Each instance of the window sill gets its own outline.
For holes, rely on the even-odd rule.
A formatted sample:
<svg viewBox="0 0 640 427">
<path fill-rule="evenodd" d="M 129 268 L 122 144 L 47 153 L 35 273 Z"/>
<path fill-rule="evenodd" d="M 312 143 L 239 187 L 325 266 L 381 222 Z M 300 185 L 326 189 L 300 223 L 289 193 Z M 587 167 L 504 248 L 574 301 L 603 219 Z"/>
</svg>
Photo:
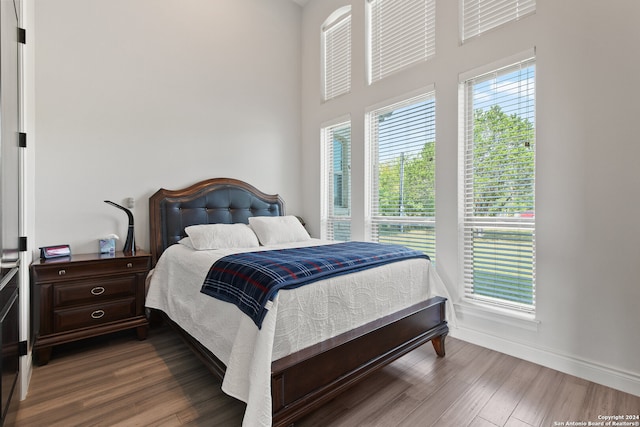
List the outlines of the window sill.
<svg viewBox="0 0 640 427">
<path fill-rule="evenodd" d="M 496 322 L 530 331 L 538 331 L 540 321 L 536 320 L 534 314 L 527 314 L 501 308 L 488 306 L 483 304 L 471 301 L 464 301 L 454 304 L 457 313 L 463 318 L 471 318 L 482 319 Z"/>
</svg>

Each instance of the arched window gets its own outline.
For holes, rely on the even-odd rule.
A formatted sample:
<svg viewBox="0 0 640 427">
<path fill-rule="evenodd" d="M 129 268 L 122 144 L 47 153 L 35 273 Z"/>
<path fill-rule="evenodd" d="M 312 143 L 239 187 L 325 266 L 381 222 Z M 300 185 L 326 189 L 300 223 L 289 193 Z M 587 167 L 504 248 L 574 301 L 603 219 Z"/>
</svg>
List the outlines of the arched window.
<svg viewBox="0 0 640 427">
<path fill-rule="evenodd" d="M 350 92 L 351 88 L 351 6 L 347 6 L 337 10 L 329 16 L 322 27 L 323 78 L 323 98 L 325 101 Z"/>
</svg>

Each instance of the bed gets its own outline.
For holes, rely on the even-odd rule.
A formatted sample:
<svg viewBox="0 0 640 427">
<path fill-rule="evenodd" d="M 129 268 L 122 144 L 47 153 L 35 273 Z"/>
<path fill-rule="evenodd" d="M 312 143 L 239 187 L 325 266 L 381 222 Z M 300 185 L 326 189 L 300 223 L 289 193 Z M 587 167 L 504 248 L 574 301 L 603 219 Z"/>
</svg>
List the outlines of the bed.
<svg viewBox="0 0 640 427">
<path fill-rule="evenodd" d="M 246 182 L 228 178 L 215 178 L 178 190 L 159 189 L 149 200 L 150 218 L 150 243 L 154 267 L 147 297 L 147 306 L 155 316 L 159 314 L 176 329 L 188 345 L 210 370 L 223 381 L 222 391 L 247 403 L 243 425 L 288 425 L 337 396 L 375 371 L 430 340 L 438 356 L 445 356 L 445 339 L 449 331 L 446 316 L 446 290 L 437 277 L 430 262 L 411 260 L 396 263 L 386 274 L 364 272 L 353 273 L 348 277 L 323 281 L 294 290 L 283 290 L 277 294 L 260 330 L 242 312 L 235 318 L 236 306 L 189 290 L 202 284 L 202 269 L 209 265 L 211 255 L 217 258 L 229 252 L 212 250 L 197 251 L 185 244 L 185 228 L 199 224 L 245 224 L 255 217 L 285 217 L 285 204 L 278 195 L 265 194 Z M 393 286 L 385 285 L 383 293 L 392 288 L 394 305 L 382 309 L 388 311 L 381 315 L 362 314 L 357 320 L 348 319 L 333 325 L 335 319 L 344 317 L 315 308 L 324 282 L 329 290 L 340 286 L 339 280 L 350 280 L 354 283 L 384 281 L 391 281 Z M 310 311 L 321 311 L 321 315 L 310 314 L 313 332 L 301 334 L 294 339 L 288 319 L 308 315 L 299 311 L 304 304 L 314 304 Z M 417 291 L 411 281 L 430 282 L 430 289 Z M 375 296 L 374 305 L 387 304 L 384 297 Z M 227 345 L 224 336 L 232 328 L 234 337 Z M 323 332 L 323 322 L 331 323 L 332 332 Z M 304 245 L 314 245 L 327 243 L 312 239 Z M 219 320 L 206 320 L 203 314 L 219 316 Z M 173 307 L 179 305 L 188 309 L 181 314 Z M 363 306 L 361 311 L 373 310 L 369 304 L 355 304 Z M 196 277 L 184 278 L 175 271 Z M 189 296 L 179 296 L 179 292 L 191 292 Z M 293 248 L 298 244 L 279 245 Z M 192 286 L 186 284 L 191 281 L 197 282 Z"/>
</svg>

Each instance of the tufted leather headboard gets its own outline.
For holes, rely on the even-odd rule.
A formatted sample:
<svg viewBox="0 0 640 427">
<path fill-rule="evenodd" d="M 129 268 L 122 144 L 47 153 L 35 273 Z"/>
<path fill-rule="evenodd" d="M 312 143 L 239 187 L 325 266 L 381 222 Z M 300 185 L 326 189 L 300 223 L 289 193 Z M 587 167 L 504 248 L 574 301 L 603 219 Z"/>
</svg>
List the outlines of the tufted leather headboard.
<svg viewBox="0 0 640 427">
<path fill-rule="evenodd" d="M 171 190 L 161 189 L 149 198 L 150 230 L 150 239 L 152 258 L 154 266 L 164 250 L 186 236 L 185 227 L 198 224 L 231 223 L 248 223 L 248 218 L 254 216 L 279 216 L 284 215 L 284 201 L 277 195 L 267 195 L 246 182 L 229 178 L 215 178 L 200 182 L 181 190 Z"/>
</svg>

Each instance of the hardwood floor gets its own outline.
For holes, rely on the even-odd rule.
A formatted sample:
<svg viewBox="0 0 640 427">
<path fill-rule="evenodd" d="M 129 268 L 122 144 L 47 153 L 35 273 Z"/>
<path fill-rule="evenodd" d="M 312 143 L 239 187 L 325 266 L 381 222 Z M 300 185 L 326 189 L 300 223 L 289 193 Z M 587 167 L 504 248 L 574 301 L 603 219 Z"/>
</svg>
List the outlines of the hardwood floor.
<svg viewBox="0 0 640 427">
<path fill-rule="evenodd" d="M 640 413 L 640 398 L 448 337 L 446 358 L 437 358 L 430 344 L 420 347 L 372 376 L 333 401 L 296 423 L 296 427 L 327 426 L 451 426 L 508 427 L 555 426 L 567 421 L 596 422 L 599 415 L 634 415 Z M 147 341 L 137 341 L 130 331 L 56 347 L 48 366 L 35 366 L 27 399 L 20 403 L 14 422 L 18 426 L 241 426 L 244 404 L 222 393 L 218 382 L 168 327 L 152 328 Z"/>
</svg>

